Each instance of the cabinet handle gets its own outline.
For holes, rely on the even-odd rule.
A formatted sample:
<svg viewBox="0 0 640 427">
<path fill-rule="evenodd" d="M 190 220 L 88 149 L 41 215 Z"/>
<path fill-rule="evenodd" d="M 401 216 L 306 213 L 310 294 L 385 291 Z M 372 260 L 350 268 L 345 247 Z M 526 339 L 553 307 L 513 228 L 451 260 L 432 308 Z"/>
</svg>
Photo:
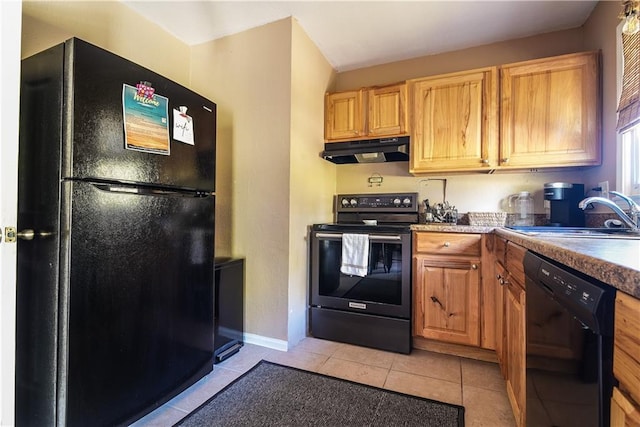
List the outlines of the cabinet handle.
<svg viewBox="0 0 640 427">
<path fill-rule="evenodd" d="M 442 246 L 446 247 L 450 247 L 450 242 L 444 242 L 444 245 Z"/>
<path fill-rule="evenodd" d="M 509 160 L 509 158 L 504 158 L 502 162 L 505 163 L 509 163 L 510 158 Z"/>
<path fill-rule="evenodd" d="M 473 270 L 477 270 L 478 266 L 476 264 L 472 264 L 471 267 Z"/>
<path fill-rule="evenodd" d="M 443 305 L 439 300 L 437 297 L 433 296 L 430 297 L 432 301 L 433 302 L 439 305 L 442 310 L 444 310 L 444 306 Z"/>
<path fill-rule="evenodd" d="M 489 164 L 489 160 L 487 159 L 482 159 L 482 163 L 485 164 Z"/>
<path fill-rule="evenodd" d="M 436 296 L 432 296 L 430 297 L 433 302 L 439 305 L 440 308 L 444 313 L 447 317 L 451 317 L 455 314 L 453 313 L 448 313 L 443 305 Z"/>
</svg>

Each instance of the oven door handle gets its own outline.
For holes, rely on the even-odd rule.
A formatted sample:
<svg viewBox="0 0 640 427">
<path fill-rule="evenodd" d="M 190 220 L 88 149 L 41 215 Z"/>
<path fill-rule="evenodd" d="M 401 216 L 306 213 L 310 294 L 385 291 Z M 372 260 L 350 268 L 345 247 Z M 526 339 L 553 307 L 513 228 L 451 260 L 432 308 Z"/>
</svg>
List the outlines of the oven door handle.
<svg viewBox="0 0 640 427">
<path fill-rule="evenodd" d="M 400 241 L 402 236 L 398 235 L 374 235 L 372 234 L 368 236 L 370 240 L 396 241 Z M 318 238 L 332 238 L 341 239 L 343 233 L 317 233 L 314 235 Z"/>
</svg>

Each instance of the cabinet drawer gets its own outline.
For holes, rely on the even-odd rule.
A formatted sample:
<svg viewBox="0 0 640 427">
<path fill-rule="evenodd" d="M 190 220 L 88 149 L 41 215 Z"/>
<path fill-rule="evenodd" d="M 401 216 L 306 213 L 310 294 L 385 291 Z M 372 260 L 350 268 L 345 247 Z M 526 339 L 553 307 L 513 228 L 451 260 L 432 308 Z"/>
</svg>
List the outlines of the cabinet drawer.
<svg viewBox="0 0 640 427">
<path fill-rule="evenodd" d="M 511 242 L 507 242 L 506 253 L 505 257 L 506 263 L 506 268 L 514 280 L 519 286 L 524 288 L 525 281 L 525 277 L 523 264 L 524 256 L 527 251 L 525 248 Z"/>
<path fill-rule="evenodd" d="M 634 298 L 619 291 L 616 297 L 615 313 L 614 348 L 614 374 L 620 383 L 620 388 L 628 392 L 633 400 L 640 403 L 640 300 Z"/>
<path fill-rule="evenodd" d="M 420 253 L 458 255 L 479 256 L 481 252 L 481 234 L 475 234 L 447 233 L 425 232 L 416 232 L 414 235 L 414 251 Z"/>
</svg>

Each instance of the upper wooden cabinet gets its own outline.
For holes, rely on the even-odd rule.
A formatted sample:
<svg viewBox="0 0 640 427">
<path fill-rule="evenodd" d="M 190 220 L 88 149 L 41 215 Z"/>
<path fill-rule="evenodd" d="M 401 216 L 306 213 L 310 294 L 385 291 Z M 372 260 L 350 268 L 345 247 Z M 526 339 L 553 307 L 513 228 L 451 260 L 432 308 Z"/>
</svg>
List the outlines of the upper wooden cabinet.
<svg viewBox="0 0 640 427">
<path fill-rule="evenodd" d="M 411 125 L 412 131 L 410 173 L 488 169 L 497 167 L 497 67 L 490 67 L 481 69 L 426 78 L 417 79 L 409 81 L 411 97 L 412 121 Z"/>
<path fill-rule="evenodd" d="M 500 109 L 501 113 L 500 166 L 518 168 L 599 165 L 601 161 L 598 112 L 600 100 L 599 89 L 599 52 L 585 52 L 505 65 L 501 66 L 501 92 Z"/>
<path fill-rule="evenodd" d="M 405 83 L 401 83 L 387 86 L 375 87 L 343 92 L 325 94 L 325 140 L 330 141 L 347 140 L 393 136 L 400 136 L 408 134 L 407 93 L 407 87 Z"/>
<path fill-rule="evenodd" d="M 600 96 L 599 87 L 599 52 L 588 52 L 566 55 L 425 78 L 410 80 L 409 85 L 412 130 L 410 171 L 412 174 L 481 170 L 541 168 L 597 165 L 601 163 L 601 147 L 599 123 Z"/>
<path fill-rule="evenodd" d="M 407 98 L 407 85 L 403 83 L 384 87 L 371 88 L 367 90 L 368 112 L 368 136 L 377 137 L 403 135 L 407 133 L 408 129 Z"/>
<path fill-rule="evenodd" d="M 325 140 L 339 140 L 362 137 L 365 133 L 365 124 L 363 114 L 363 90 L 334 93 L 327 93 L 325 96 Z"/>
</svg>

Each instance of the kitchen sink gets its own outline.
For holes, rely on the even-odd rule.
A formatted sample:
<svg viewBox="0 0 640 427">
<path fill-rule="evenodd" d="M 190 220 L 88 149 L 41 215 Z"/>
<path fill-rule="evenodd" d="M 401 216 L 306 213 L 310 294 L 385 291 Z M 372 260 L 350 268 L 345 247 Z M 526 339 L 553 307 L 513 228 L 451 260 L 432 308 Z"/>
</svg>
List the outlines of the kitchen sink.
<svg viewBox="0 0 640 427">
<path fill-rule="evenodd" d="M 533 226 L 511 226 L 506 228 L 522 234 L 531 236 L 548 237 L 588 238 L 624 239 L 636 239 L 640 240 L 640 232 L 634 231 L 628 228 L 607 228 L 603 227 L 599 228 L 569 227 Z"/>
</svg>

